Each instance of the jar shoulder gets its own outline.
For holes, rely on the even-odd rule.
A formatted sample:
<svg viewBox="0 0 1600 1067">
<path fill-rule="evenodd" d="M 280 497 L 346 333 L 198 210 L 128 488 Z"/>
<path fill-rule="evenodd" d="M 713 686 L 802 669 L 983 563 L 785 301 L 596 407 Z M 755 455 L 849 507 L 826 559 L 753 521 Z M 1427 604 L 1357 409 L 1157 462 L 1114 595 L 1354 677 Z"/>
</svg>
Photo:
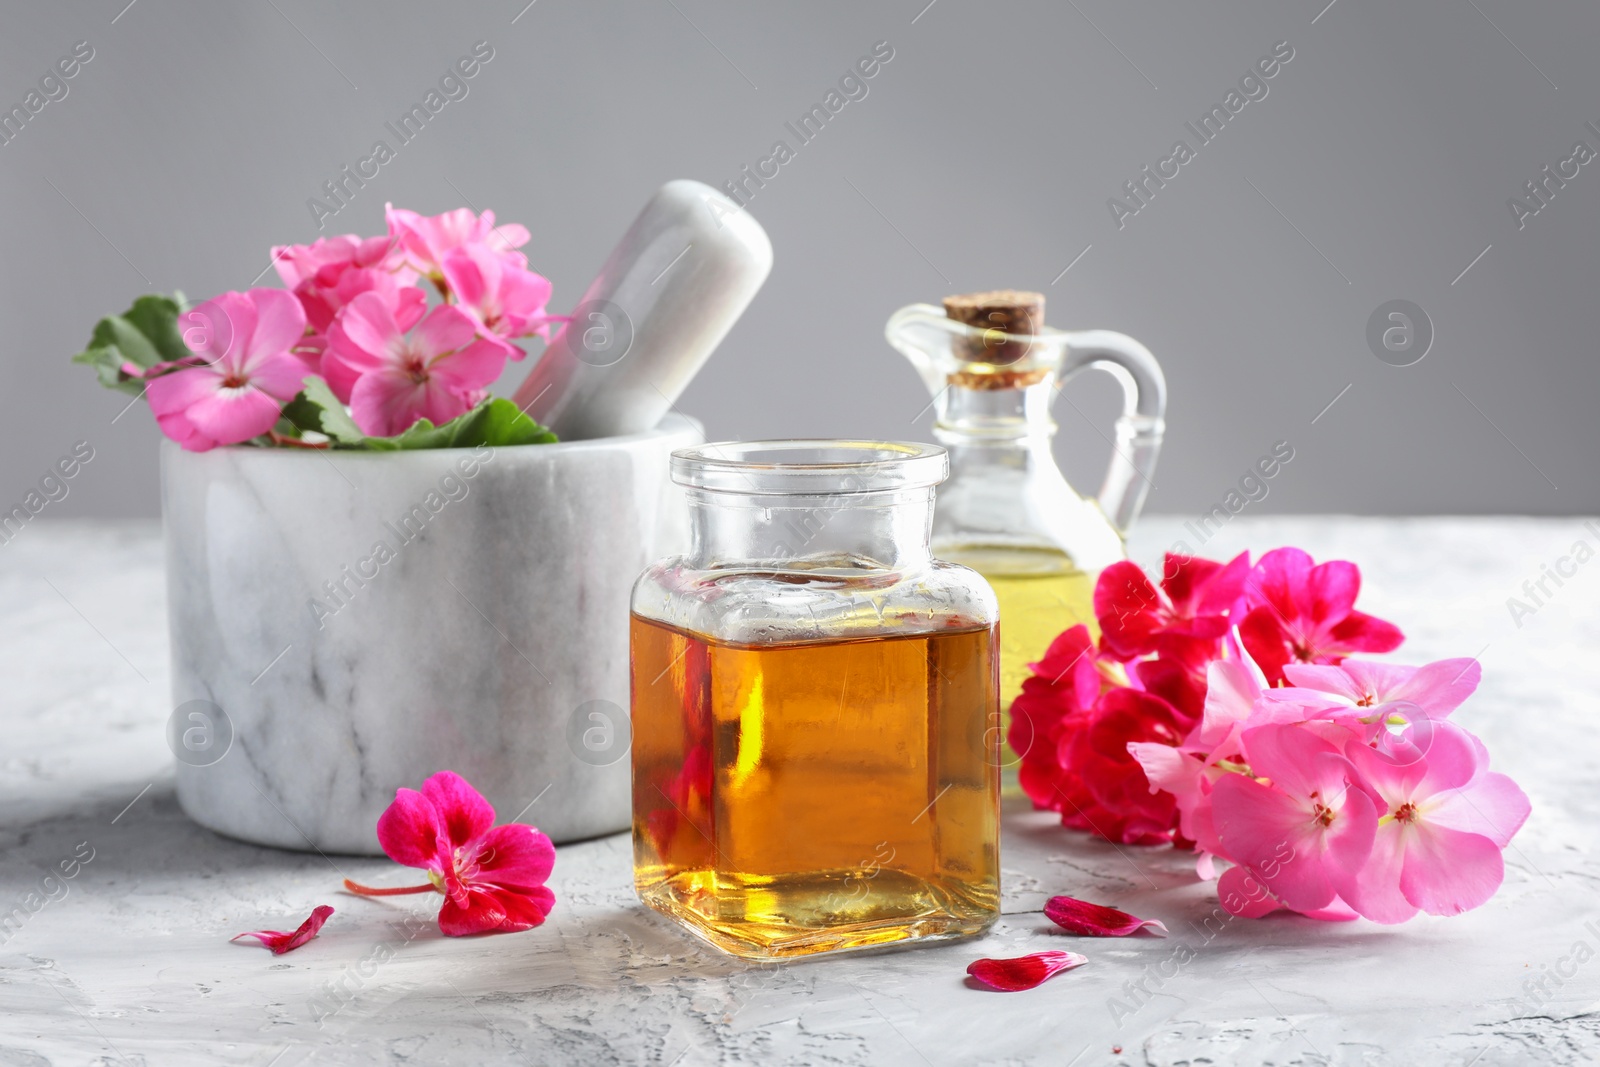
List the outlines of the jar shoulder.
<svg viewBox="0 0 1600 1067">
<path fill-rule="evenodd" d="M 649 566 L 634 585 L 631 604 L 635 615 L 716 640 L 741 644 L 844 639 L 930 632 L 958 628 L 992 626 L 999 618 L 996 597 L 983 577 L 970 568 L 938 560 L 910 571 L 866 571 L 858 575 L 751 567 L 700 569 L 685 557 L 672 557 Z"/>
</svg>

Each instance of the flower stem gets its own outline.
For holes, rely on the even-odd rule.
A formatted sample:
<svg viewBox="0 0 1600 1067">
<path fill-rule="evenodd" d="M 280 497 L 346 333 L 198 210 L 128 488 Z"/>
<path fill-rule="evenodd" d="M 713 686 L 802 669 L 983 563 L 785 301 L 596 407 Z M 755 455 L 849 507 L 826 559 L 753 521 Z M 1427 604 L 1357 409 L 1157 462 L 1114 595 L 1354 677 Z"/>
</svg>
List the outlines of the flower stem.
<svg viewBox="0 0 1600 1067">
<path fill-rule="evenodd" d="M 371 887 L 360 884 L 346 878 L 343 883 L 346 890 L 360 895 L 375 896 L 385 896 L 410 894 L 435 891 L 435 886 L 430 883 L 418 886 L 400 887 Z"/>
</svg>

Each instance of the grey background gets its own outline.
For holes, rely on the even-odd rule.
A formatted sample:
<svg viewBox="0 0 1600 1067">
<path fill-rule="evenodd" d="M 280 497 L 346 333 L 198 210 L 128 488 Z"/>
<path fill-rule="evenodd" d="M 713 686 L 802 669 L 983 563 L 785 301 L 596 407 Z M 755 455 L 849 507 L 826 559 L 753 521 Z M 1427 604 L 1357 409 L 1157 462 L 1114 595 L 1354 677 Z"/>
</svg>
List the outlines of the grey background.
<svg viewBox="0 0 1600 1067">
<path fill-rule="evenodd" d="M 194 298 L 247 287 L 268 262 L 268 246 L 342 232 L 380 233 L 385 200 L 430 214 L 468 203 L 529 226 L 531 264 L 555 281 L 555 310 L 567 310 L 638 208 L 661 181 L 688 176 L 719 185 L 762 157 L 856 60 L 887 39 L 894 59 L 749 205 L 773 238 L 777 264 L 764 290 L 679 405 L 718 436 L 929 435 L 923 388 L 880 333 L 894 308 L 956 291 L 1012 285 L 1046 290 L 1053 325 L 1120 329 L 1143 340 L 1164 362 L 1171 389 L 1168 444 L 1149 503 L 1154 511 L 1195 515 L 1219 500 L 1255 459 L 1286 439 L 1296 454 L 1252 511 L 1589 513 L 1597 509 L 1594 262 L 1600 162 L 1586 167 L 1520 232 L 1506 201 L 1581 139 L 1600 150 L 1600 65 L 1593 62 L 1600 12 L 1594 4 L 1477 0 L 1167 3 L 922 1 L 741 4 L 720 0 L 557 1 L 432 4 L 101 0 L 0 8 L 0 103 L 14 105 L 76 40 L 89 40 L 96 56 L 0 155 L 1 502 L 7 510 L 79 438 L 97 453 L 48 517 L 156 514 L 158 430 L 67 358 L 82 348 L 94 320 L 147 291 L 181 288 Z M 345 164 L 352 164 L 479 39 L 495 49 L 464 100 L 452 103 L 319 233 L 305 202 Z M 1296 50 L 1269 88 L 1119 231 L 1106 200 L 1159 157 L 1277 41 Z M 1079 382 L 1058 402 L 1058 455 L 1080 488 L 1098 485 L 1116 394 L 1109 382 Z M 1396 297 L 1419 303 L 1435 325 L 1432 351 L 1410 368 L 1380 363 L 1364 340 L 1370 312 Z"/>
</svg>

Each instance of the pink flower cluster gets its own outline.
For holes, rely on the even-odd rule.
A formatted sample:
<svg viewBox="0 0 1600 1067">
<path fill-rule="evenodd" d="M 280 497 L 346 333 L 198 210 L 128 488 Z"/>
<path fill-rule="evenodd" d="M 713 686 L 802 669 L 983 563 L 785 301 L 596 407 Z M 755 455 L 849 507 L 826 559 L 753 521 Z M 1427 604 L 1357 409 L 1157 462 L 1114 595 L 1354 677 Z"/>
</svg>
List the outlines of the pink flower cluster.
<svg viewBox="0 0 1600 1067">
<path fill-rule="evenodd" d="M 479 216 L 464 208 L 429 218 L 390 205 L 387 209 L 388 233 L 372 238 L 344 235 L 271 250 L 279 274 L 289 291 L 265 288 L 225 293 L 179 315 L 178 326 L 185 345 L 195 356 L 143 370 L 129 363 L 124 373 L 147 379 L 150 404 L 163 431 L 191 451 L 240 442 L 272 432 L 284 405 L 299 393 L 306 375 L 321 375 L 365 435 L 393 436 L 424 417 L 439 425 L 481 403 L 509 360 L 525 355 L 514 339 L 537 335 L 548 340 L 550 323 L 562 321 L 545 312 L 552 288 L 518 250 L 530 237 L 520 224 L 496 225 L 492 210 Z M 429 310 L 423 279 L 430 281 L 444 301 Z"/>
<path fill-rule="evenodd" d="M 1502 850 L 1530 814 L 1528 799 L 1509 777 L 1490 770 L 1486 746 L 1448 717 L 1478 686 L 1481 671 L 1475 659 L 1447 659 L 1419 667 L 1345 658 L 1351 653 L 1392 651 L 1404 638 L 1394 625 L 1354 610 L 1360 571 L 1348 561 L 1317 563 L 1297 548 L 1269 551 L 1253 567 L 1245 554 L 1226 564 L 1169 554 L 1160 590 L 1132 563 L 1119 563 L 1102 573 L 1094 598 L 1101 636 L 1097 647 L 1081 625 L 1058 637 L 1012 706 L 1011 743 L 1022 755 L 1021 782 L 1038 807 L 1061 812 L 1064 823 L 1121 842 L 1197 848 L 1201 875 L 1212 876 L 1217 858 L 1231 864 L 1218 881 L 1221 902 L 1233 914 L 1257 916 L 1282 908 L 1319 918 L 1401 922 L 1418 913 L 1454 915 L 1488 901 L 1503 879 Z"/>
</svg>

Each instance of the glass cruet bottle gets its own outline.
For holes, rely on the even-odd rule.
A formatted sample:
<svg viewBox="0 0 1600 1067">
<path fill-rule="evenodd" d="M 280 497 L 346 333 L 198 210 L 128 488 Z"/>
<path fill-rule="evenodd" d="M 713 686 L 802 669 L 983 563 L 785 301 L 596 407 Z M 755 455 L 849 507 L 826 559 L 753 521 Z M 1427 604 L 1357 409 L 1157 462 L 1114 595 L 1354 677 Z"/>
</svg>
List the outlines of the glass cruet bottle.
<svg viewBox="0 0 1600 1067">
<path fill-rule="evenodd" d="M 948 470 L 945 450 L 933 445 L 862 441 L 775 441 L 708 445 L 673 453 L 672 476 L 686 491 L 691 511 L 691 550 L 648 567 L 633 588 L 631 628 L 634 884 L 641 900 L 726 952 L 749 959 L 771 959 L 974 935 L 988 928 L 999 915 L 999 718 L 994 595 L 973 570 L 934 559 L 928 547 L 935 486 Z"/>
<path fill-rule="evenodd" d="M 1001 618 L 1001 707 L 1008 707 L 1028 673 L 1027 664 L 1039 660 L 1056 634 L 1080 622 L 1096 631 L 1092 595 L 1099 570 L 1126 556 L 1124 539 L 1144 504 L 1163 436 L 1167 387 L 1159 364 L 1145 347 L 1126 335 L 1102 330 L 1062 331 L 1044 325 L 1044 297 L 1037 293 L 1003 290 L 946 298 L 943 309 L 919 303 L 899 310 L 887 321 L 886 338 L 914 365 L 934 398 L 935 436 L 950 452 L 951 473 L 938 492 L 932 543 L 938 557 L 970 566 L 986 577 L 998 596 Z M 1083 498 L 1064 480 L 1051 452 L 1056 427 L 1050 409 L 1062 383 L 1088 367 L 1110 373 L 1123 387 L 1124 403 L 1105 480 L 1096 498 Z"/>
</svg>

